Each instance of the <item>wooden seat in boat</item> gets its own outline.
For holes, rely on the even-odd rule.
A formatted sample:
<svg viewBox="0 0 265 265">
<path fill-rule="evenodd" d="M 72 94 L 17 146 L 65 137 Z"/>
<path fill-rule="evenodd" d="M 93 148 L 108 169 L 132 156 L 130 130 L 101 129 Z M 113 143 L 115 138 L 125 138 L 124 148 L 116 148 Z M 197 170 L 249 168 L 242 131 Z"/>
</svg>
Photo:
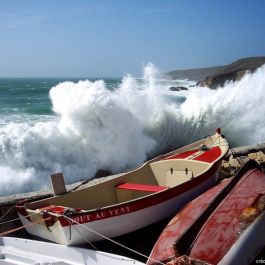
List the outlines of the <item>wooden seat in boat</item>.
<svg viewBox="0 0 265 265">
<path fill-rule="evenodd" d="M 123 202 L 131 200 L 138 198 L 154 193 L 162 191 L 168 189 L 168 187 L 156 185 L 152 185 L 132 183 L 122 183 L 115 186 L 116 190 L 117 201 L 119 202 Z"/>
<path fill-rule="evenodd" d="M 166 189 L 168 189 L 168 187 L 155 185 L 138 184 L 134 183 L 124 183 L 116 186 L 116 188 L 120 189 L 133 190 L 140 191 L 153 192 L 157 192 L 162 191 Z"/>
</svg>

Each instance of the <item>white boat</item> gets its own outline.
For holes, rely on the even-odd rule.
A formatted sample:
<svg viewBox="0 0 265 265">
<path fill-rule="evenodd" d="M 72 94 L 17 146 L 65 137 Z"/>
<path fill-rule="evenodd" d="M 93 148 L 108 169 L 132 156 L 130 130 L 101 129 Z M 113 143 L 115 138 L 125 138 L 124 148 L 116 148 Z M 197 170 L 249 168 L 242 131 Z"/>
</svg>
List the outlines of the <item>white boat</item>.
<svg viewBox="0 0 265 265">
<path fill-rule="evenodd" d="M 64 246 L 52 243 L 38 241 L 18 238 L 8 237 L 0 237 L 0 265 L 54 265 L 82 265 L 87 264 L 91 265 L 95 264 L 100 265 L 100 264 L 117 265 L 140 265 L 144 263 L 125 257 L 104 252 L 81 248 Z"/>
<path fill-rule="evenodd" d="M 215 134 L 189 145 L 153 159 L 147 162 L 138 168 L 123 174 L 123 175 L 86 188 L 50 198 L 27 203 L 25 201 L 17 206 L 19 217 L 29 233 L 51 241 L 66 245 L 72 245 L 84 243 L 86 239 L 91 242 L 126 234 L 162 220 L 172 215 L 186 203 L 199 195 L 214 185 L 217 180 L 222 159 L 229 149 L 226 139 L 219 130 Z"/>
</svg>

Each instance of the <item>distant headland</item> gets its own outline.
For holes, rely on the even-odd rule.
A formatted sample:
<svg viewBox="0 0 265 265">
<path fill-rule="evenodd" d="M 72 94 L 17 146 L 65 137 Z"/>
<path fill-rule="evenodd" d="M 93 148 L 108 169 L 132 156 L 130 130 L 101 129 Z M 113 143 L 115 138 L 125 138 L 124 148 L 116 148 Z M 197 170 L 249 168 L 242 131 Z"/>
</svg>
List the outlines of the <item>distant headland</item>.
<svg viewBox="0 0 265 265">
<path fill-rule="evenodd" d="M 171 79 L 186 79 L 196 81 L 198 82 L 197 85 L 204 86 L 214 89 L 225 84 L 226 81 L 235 81 L 240 79 L 245 75 L 243 74 L 250 72 L 254 72 L 258 68 L 265 64 L 265 57 L 252 57 L 240 59 L 230 64 L 226 65 L 207 68 L 190 69 L 184 70 L 176 70 L 166 73 L 166 76 Z"/>
</svg>

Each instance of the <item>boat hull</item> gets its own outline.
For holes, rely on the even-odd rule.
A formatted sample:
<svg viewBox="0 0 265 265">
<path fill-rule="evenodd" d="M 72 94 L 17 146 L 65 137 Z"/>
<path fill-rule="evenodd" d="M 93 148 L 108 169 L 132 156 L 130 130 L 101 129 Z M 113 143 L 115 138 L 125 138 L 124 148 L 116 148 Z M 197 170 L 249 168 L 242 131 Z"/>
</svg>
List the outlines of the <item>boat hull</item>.
<svg viewBox="0 0 265 265">
<path fill-rule="evenodd" d="M 4 237 L 0 239 L 0 264 L 14 265 L 29 264 L 62 264 L 77 265 L 88 264 L 92 265 L 96 264 L 98 265 L 102 264 L 117 265 L 121 264 L 122 265 L 139 265 L 144 264 L 139 261 L 122 256 L 94 250 L 80 248 L 63 246 L 56 244 L 32 240 L 17 238 L 12 238 Z"/>
<path fill-rule="evenodd" d="M 252 262 L 262 250 L 265 245 L 264 234 L 265 236 L 265 212 L 263 212 L 254 222 L 252 225 L 247 228 L 241 236 L 239 240 L 234 244 L 226 255 L 219 261 L 218 265 L 225 265 L 234 264 L 247 265 L 252 263 Z"/>
<path fill-rule="evenodd" d="M 32 220 L 27 219 L 23 214 L 19 213 L 19 217 L 29 233 L 48 240 L 65 245 L 74 245 L 106 239 L 103 237 L 112 238 L 129 233 L 155 223 L 171 216 L 188 202 L 207 190 L 215 184 L 218 177 L 220 167 L 218 162 L 209 170 L 195 180 L 191 180 L 190 184 L 183 190 L 179 187 L 174 188 L 151 195 L 107 210 L 100 210 L 92 215 L 88 213 L 86 214 L 81 213 L 67 216 L 69 219 L 63 218 L 59 218 L 53 225 L 48 227 L 44 223 L 26 227 Z"/>
<path fill-rule="evenodd" d="M 17 205 L 17 210 L 23 224 L 29 233 L 65 245 L 72 245 L 112 238 L 132 232 L 160 221 L 171 216 L 188 202 L 196 197 L 214 185 L 218 177 L 222 159 L 230 148 L 225 138 L 218 129 L 215 134 L 189 145 L 152 159 L 140 166 L 121 175 L 84 188 L 75 190 L 46 199 L 29 202 L 23 202 Z"/>
</svg>

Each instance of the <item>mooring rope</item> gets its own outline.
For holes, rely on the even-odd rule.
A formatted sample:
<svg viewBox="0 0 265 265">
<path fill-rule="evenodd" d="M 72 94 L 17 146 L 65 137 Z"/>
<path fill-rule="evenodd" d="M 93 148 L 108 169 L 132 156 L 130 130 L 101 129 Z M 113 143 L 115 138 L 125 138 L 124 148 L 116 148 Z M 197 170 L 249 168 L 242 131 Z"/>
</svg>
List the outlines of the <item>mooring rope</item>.
<svg viewBox="0 0 265 265">
<path fill-rule="evenodd" d="M 29 223 L 25 225 L 12 229 L 9 230 L 4 232 L 0 233 L 0 237 L 2 237 L 9 234 L 20 230 L 33 225 L 37 224 L 41 222 L 46 221 L 51 219 L 51 217 L 46 217 L 48 218 L 38 220 L 36 221 L 32 221 Z"/>
<path fill-rule="evenodd" d="M 85 226 L 86 225 L 81 224 L 65 215 L 63 215 L 61 216 L 72 222 L 78 225 L 79 225 L 85 229 L 107 240 L 117 245 L 134 253 L 147 259 L 149 259 L 159 264 L 163 265 L 165 264 L 161 262 L 154 259 L 150 258 L 146 255 L 137 251 L 122 244 L 114 240 L 109 238 L 98 232 L 90 228 Z M 48 212 L 51 214 L 53 213 Z"/>
<path fill-rule="evenodd" d="M 11 219 L 7 221 L 1 222 L 0 225 L 6 224 L 12 222 L 17 221 L 21 219 L 20 217 L 12 219 Z M 36 213 L 32 214 L 29 215 L 23 217 L 26 217 L 24 218 L 30 217 L 35 215 L 39 215 Z"/>
<path fill-rule="evenodd" d="M 92 242 L 85 238 L 83 234 L 74 226 L 72 227 L 82 236 L 84 240 L 88 243 L 97 251 L 99 251 L 95 245 L 93 244 L 92 243 Z"/>
<path fill-rule="evenodd" d="M 3 216 L 0 217 L 0 221 L 4 219 L 7 215 L 10 211 L 11 213 L 11 209 L 12 210 L 16 207 L 14 206 L 11 207 L 5 212 Z"/>
</svg>

